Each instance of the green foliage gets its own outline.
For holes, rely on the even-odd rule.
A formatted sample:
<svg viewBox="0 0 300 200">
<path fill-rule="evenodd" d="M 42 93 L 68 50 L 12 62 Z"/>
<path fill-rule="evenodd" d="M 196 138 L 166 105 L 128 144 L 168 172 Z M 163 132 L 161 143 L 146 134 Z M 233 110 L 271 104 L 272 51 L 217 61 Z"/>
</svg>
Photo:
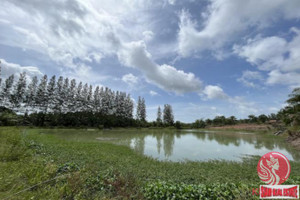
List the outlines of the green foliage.
<svg viewBox="0 0 300 200">
<path fill-rule="evenodd" d="M 18 120 L 18 116 L 11 110 L 4 107 L 0 107 L 0 126 L 13 126 L 18 124 L 19 123 Z"/>
<path fill-rule="evenodd" d="M 97 127 L 100 129 L 104 128 L 117 127 L 121 127 L 136 126 L 137 124 L 136 120 L 119 116 L 113 115 L 104 115 L 100 113 L 86 112 L 76 112 L 70 113 L 72 112 L 64 113 L 46 113 L 41 112 L 37 113 L 33 113 L 26 117 L 30 125 L 39 126 L 54 126 L 77 127 Z"/>
<path fill-rule="evenodd" d="M 54 134 L 62 129 L 28 129 L 24 132 L 22 128 L 0 127 L 0 200 L 13 194 L 37 184 L 41 184 L 31 189 L 25 191 L 10 199 L 140 199 L 170 199 L 174 196 L 178 199 L 194 199 L 202 195 L 202 199 L 236 199 L 252 199 L 252 188 L 257 188 L 259 179 L 257 175 L 256 169 L 259 158 L 255 157 L 241 162 L 210 161 L 206 162 L 161 162 L 138 154 L 126 146 L 112 144 L 104 141 L 103 142 L 78 139 L 76 133 L 83 130 L 69 129 L 63 130 L 71 134 L 63 139 Z M 291 161 L 292 169 L 288 184 L 299 184 L 300 170 L 299 163 Z M 3 150 L 7 147 L 11 150 L 6 152 L 3 160 Z M 12 156 L 18 159 L 6 159 Z M 14 151 L 19 152 L 16 157 Z"/>
<path fill-rule="evenodd" d="M 206 123 L 201 119 L 202 120 L 197 120 L 193 123 L 192 127 L 195 128 L 205 128 L 206 127 Z"/>
<path fill-rule="evenodd" d="M 63 164 L 58 167 L 56 174 L 63 174 L 72 172 L 79 171 L 80 169 L 78 165 L 76 163 L 72 162 L 68 162 L 68 163 Z"/>
<path fill-rule="evenodd" d="M 0 138 L 1 142 L 0 149 L 0 160 L 3 161 L 17 161 L 26 156 L 27 154 L 27 150 L 25 142 L 23 138 L 23 135 L 17 131 L 12 131 L 9 129 L 4 132 L 5 131 L 0 131 Z"/>
<path fill-rule="evenodd" d="M 181 122 L 180 121 L 176 121 L 175 124 L 175 128 L 180 129 L 182 128 Z"/>
<path fill-rule="evenodd" d="M 300 88 L 295 88 L 289 96 L 289 98 L 286 102 L 289 104 L 285 108 L 280 110 L 278 113 L 279 118 L 287 125 L 296 126 L 300 125 Z"/>
<path fill-rule="evenodd" d="M 174 183 L 162 181 L 158 181 L 156 182 L 147 184 L 144 189 L 145 193 L 145 197 L 148 199 L 159 200 L 167 200 L 172 199 L 176 200 L 197 199 L 230 199 L 245 198 L 250 199 L 254 197 L 247 191 L 251 191 L 251 188 L 243 184 L 223 183 L 224 184 L 219 183 L 208 185 L 201 184 L 195 185 L 196 184 Z"/>
<path fill-rule="evenodd" d="M 258 116 L 258 121 L 262 123 L 265 123 L 268 119 L 269 118 L 265 115 L 263 114 Z"/>
</svg>

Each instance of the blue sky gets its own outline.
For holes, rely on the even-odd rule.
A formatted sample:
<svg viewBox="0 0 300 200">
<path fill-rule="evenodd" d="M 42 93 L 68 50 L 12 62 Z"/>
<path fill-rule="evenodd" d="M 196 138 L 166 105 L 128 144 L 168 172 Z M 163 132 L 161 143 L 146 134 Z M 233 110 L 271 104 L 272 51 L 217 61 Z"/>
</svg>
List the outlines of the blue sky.
<svg viewBox="0 0 300 200">
<path fill-rule="evenodd" d="M 300 0 L 253 0 L 249 1 L 231 0 L 92 0 L 54 0 L 50 1 L 36 0 L 3 0 L 0 16 L 0 58 L 2 62 L 2 76 L 6 77 L 12 73 L 18 73 L 25 70 L 30 75 L 63 75 L 96 85 L 100 85 L 131 93 L 134 99 L 141 95 L 146 99 L 148 120 L 155 119 L 158 106 L 169 102 L 173 107 L 175 120 L 189 122 L 202 118 L 212 118 L 218 115 L 246 117 L 250 114 L 268 114 L 277 111 L 284 106 L 288 94 L 300 84 Z"/>
</svg>

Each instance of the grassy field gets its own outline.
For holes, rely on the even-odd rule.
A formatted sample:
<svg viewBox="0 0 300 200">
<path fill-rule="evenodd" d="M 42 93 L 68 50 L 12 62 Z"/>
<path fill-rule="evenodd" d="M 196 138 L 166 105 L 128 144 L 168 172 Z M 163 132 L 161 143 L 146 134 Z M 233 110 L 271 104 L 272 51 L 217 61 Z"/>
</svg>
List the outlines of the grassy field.
<svg viewBox="0 0 300 200">
<path fill-rule="evenodd" d="M 211 161 L 207 162 L 184 162 L 180 163 L 159 161 L 137 154 L 128 147 L 97 141 L 81 141 L 63 140 L 52 134 L 43 134 L 43 129 L 37 129 L 5 127 L 0 127 L 0 199 L 165 199 L 169 198 L 178 199 L 200 198 L 205 199 L 233 199 L 238 198 L 243 199 L 252 197 L 252 188 L 261 184 L 257 175 L 256 168 L 259 157 L 246 159 L 242 162 Z M 291 174 L 287 184 L 295 183 L 299 184 L 300 176 L 300 163 L 291 162 L 292 168 Z"/>
</svg>

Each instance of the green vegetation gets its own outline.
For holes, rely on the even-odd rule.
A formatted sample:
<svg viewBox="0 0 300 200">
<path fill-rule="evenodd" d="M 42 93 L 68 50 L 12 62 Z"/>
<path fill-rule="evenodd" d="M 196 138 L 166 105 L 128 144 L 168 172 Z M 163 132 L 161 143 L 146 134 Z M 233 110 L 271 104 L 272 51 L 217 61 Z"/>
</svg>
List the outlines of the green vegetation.
<svg viewBox="0 0 300 200">
<path fill-rule="evenodd" d="M 0 131 L 0 180 L 0 199 L 4 198 L 30 187 L 32 188 L 14 196 L 11 199 L 113 199 L 170 199 L 174 198 L 185 199 L 192 196 L 210 199 L 216 197 L 228 199 L 238 198 L 243 199 L 252 197 L 252 187 L 256 187 L 260 184 L 256 171 L 256 167 L 259 157 L 245 159 L 242 163 L 221 161 L 175 163 L 171 162 L 162 162 L 137 154 L 128 147 L 116 145 L 106 142 L 65 140 L 50 134 L 52 130 L 2 127 Z M 296 181 L 300 174 L 300 165 L 291 161 L 292 169 L 290 182 Z"/>
<path fill-rule="evenodd" d="M 287 106 L 278 112 L 278 115 L 283 122 L 284 122 L 286 127 L 287 127 L 287 131 L 290 136 L 291 137 L 296 138 L 300 137 L 300 88 L 295 88 L 291 94 L 290 93 L 289 98 L 286 102 L 288 103 L 288 106 Z"/>
</svg>

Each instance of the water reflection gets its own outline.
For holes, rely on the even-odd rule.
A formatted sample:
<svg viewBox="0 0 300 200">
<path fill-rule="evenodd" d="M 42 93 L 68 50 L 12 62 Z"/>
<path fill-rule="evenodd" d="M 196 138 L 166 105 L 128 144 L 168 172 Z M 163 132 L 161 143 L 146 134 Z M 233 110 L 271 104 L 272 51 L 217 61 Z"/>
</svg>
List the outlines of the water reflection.
<svg viewBox="0 0 300 200">
<path fill-rule="evenodd" d="M 170 130 L 147 130 L 131 129 L 127 130 L 122 129 L 118 130 L 114 130 L 87 132 L 83 130 L 79 131 L 63 130 L 59 130 L 54 133 L 67 140 L 74 140 L 78 141 L 99 139 L 103 142 L 111 142 L 123 145 L 129 146 L 136 152 L 161 160 L 182 161 L 186 160 L 201 161 L 205 161 L 213 159 L 220 159 L 237 161 L 241 161 L 243 156 L 248 155 L 259 155 L 261 156 L 271 151 L 277 151 L 283 153 L 290 160 L 300 161 L 300 152 L 296 150 L 290 145 L 284 141 L 283 137 L 274 136 L 270 134 L 261 134 L 242 132 L 238 133 L 222 132 L 201 132 L 194 130 L 184 130 L 180 131 Z M 49 130 L 49 133 L 53 133 L 53 130 Z"/>
<path fill-rule="evenodd" d="M 224 133 L 216 132 L 214 133 L 177 131 L 173 133 L 169 131 L 165 132 L 149 131 L 146 133 L 142 133 L 131 135 L 130 142 L 130 146 L 139 153 L 143 154 L 162 160 L 180 161 L 189 160 L 198 161 L 220 159 L 239 161 L 242 160 L 242 157 L 248 155 L 262 155 L 271 151 L 277 151 L 282 153 L 287 156 L 291 160 L 300 161 L 300 154 L 286 143 L 281 138 L 269 135 L 256 134 L 252 133 L 248 134 L 242 133 Z"/>
</svg>

